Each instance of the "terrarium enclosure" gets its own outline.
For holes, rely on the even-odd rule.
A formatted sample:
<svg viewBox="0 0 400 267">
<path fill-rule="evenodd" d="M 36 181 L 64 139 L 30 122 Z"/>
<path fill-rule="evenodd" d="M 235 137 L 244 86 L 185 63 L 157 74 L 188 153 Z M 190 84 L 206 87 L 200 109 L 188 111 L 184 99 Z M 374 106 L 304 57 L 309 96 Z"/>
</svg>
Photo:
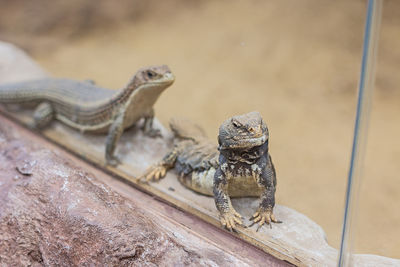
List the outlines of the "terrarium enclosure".
<svg viewBox="0 0 400 267">
<path fill-rule="evenodd" d="M 24 49 L 46 70 L 53 76 L 85 80 L 89 79 L 106 88 L 120 88 L 139 67 L 156 64 L 168 64 L 176 77 L 174 85 L 166 90 L 155 105 L 156 116 L 166 127 L 170 118 L 175 116 L 188 117 L 204 127 L 210 139 L 217 141 L 218 127 L 226 118 L 256 110 L 260 112 L 269 127 L 270 135 L 270 150 L 277 172 L 278 183 L 276 197 L 277 203 L 294 209 L 309 217 L 324 229 L 329 245 L 339 248 L 343 216 L 343 211 L 354 124 L 358 81 L 360 69 L 366 8 L 366 1 L 259 1 L 185 1 L 181 0 L 159 1 L 103 1 L 77 0 L 58 2 L 47 0 L 30 1 L 24 0 L 0 0 L 0 40 L 13 43 Z M 355 252 L 400 258 L 400 213 L 397 206 L 400 200 L 400 188 L 398 181 L 400 170 L 400 126 L 399 122 L 400 106 L 399 76 L 400 56 L 400 3 L 390 0 L 384 2 L 377 62 L 376 86 L 374 93 L 363 177 L 355 226 Z"/>
</svg>

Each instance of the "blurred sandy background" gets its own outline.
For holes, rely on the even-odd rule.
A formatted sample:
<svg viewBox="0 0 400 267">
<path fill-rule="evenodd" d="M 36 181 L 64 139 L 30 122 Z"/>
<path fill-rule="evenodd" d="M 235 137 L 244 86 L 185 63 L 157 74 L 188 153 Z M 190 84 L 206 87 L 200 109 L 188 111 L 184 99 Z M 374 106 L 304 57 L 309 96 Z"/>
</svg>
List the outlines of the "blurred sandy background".
<svg viewBox="0 0 400 267">
<path fill-rule="evenodd" d="M 171 116 L 184 115 L 204 126 L 211 139 L 216 140 L 218 125 L 230 116 L 255 110 L 260 111 L 269 126 L 271 135 L 271 153 L 278 172 L 277 202 L 295 209 L 310 217 L 325 229 L 330 244 L 338 248 L 342 221 L 345 190 L 352 139 L 366 5 L 366 1 L 298 1 L 294 0 L 276 1 L 186 1 L 182 0 L 160 1 L 105 1 L 76 0 L 64 1 L 38 0 L 0 0 L 0 40 L 12 42 L 24 48 L 46 69 L 56 76 L 78 79 L 94 79 L 99 85 L 114 88 L 122 87 L 140 66 L 155 64 L 168 64 L 176 75 L 176 83 L 163 94 L 156 105 L 156 115 L 165 125 Z M 364 179 L 362 185 L 357 226 L 356 251 L 400 258 L 400 214 L 398 204 L 400 200 L 399 174 L 400 170 L 400 89 L 400 3 L 393 0 L 385 0 L 377 72 L 377 88 L 374 96 Z"/>
</svg>

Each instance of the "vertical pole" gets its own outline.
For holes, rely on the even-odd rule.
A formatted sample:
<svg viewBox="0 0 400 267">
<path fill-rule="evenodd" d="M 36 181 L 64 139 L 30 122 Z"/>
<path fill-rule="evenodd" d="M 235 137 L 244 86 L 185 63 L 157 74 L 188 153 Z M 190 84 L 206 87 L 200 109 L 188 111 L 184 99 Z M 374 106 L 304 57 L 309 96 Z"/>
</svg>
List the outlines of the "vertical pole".
<svg viewBox="0 0 400 267">
<path fill-rule="evenodd" d="M 375 78 L 375 65 L 381 16 L 383 0 L 368 0 L 367 14 L 364 37 L 361 71 L 359 84 L 357 108 L 351 159 L 348 177 L 343 223 L 341 244 L 339 254 L 338 266 L 351 266 L 351 255 L 353 250 L 354 232 L 353 225 L 357 214 L 359 190 L 366 144 L 368 125 L 370 114 L 372 94 Z"/>
</svg>

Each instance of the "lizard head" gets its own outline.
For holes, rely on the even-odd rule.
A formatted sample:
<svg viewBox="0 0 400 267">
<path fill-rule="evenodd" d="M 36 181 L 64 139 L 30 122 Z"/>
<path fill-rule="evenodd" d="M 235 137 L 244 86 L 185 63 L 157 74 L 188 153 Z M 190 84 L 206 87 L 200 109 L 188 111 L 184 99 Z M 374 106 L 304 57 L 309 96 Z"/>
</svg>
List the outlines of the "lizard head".
<svg viewBox="0 0 400 267">
<path fill-rule="evenodd" d="M 268 129 L 259 112 L 251 112 L 246 114 L 235 116 L 223 122 L 219 129 L 218 141 L 221 149 L 245 149 L 254 147 L 262 145 L 268 141 L 269 136 Z"/>
<path fill-rule="evenodd" d="M 161 87 L 165 89 L 169 86 L 174 82 L 175 78 L 167 65 L 161 65 L 157 66 L 152 66 L 139 69 L 128 86 L 134 90 L 140 87 L 144 88 L 148 88 Z"/>
</svg>

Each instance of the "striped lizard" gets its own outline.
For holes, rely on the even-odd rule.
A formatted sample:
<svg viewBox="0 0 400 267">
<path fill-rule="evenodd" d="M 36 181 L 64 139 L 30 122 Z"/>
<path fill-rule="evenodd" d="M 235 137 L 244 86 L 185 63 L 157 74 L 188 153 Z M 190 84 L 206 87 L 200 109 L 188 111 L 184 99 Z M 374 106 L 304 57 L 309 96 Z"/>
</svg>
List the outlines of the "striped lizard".
<svg viewBox="0 0 400 267">
<path fill-rule="evenodd" d="M 153 106 L 162 92 L 174 82 L 174 77 L 167 65 L 147 67 L 140 69 L 126 86 L 119 90 L 112 90 L 99 87 L 90 82 L 83 82 L 65 79 L 49 78 L 0 85 L 0 103 L 16 103 L 25 106 L 35 106 L 32 126 L 37 129 L 41 129 L 47 126 L 55 119 L 82 132 L 107 133 L 105 155 L 107 164 L 116 165 L 120 162 L 114 154 L 117 142 L 125 129 L 133 125 L 140 119 L 144 118 L 143 128 L 145 133 L 151 136 L 155 136 L 159 134 L 158 130 L 152 128 L 154 113 Z"/>
</svg>

